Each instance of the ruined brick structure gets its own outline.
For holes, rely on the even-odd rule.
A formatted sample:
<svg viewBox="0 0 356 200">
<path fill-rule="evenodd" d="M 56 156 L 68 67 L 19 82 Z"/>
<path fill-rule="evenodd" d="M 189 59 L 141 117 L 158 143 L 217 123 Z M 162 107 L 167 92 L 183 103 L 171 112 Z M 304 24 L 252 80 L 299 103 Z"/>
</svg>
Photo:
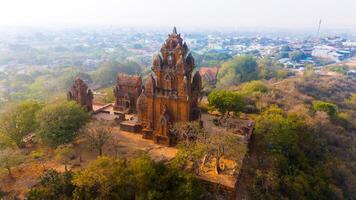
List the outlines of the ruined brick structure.
<svg viewBox="0 0 356 200">
<path fill-rule="evenodd" d="M 114 91 L 115 101 L 114 109 L 125 113 L 132 113 L 136 111 L 136 102 L 141 92 L 142 88 L 142 80 L 140 76 L 131 76 L 123 74 L 119 74 L 117 78 L 117 84 L 114 88 L 113 93 Z"/>
<path fill-rule="evenodd" d="M 160 50 L 160 54 L 154 56 L 152 66 L 152 70 L 154 74 L 149 76 L 144 85 L 142 92 L 137 101 L 138 122 L 142 125 L 143 138 L 153 139 L 157 143 L 161 143 L 171 145 L 174 140 L 174 136 L 170 131 L 174 123 L 183 121 L 200 120 L 200 110 L 198 107 L 198 101 L 201 89 L 201 77 L 197 71 L 192 78 L 193 69 L 195 68 L 194 59 L 186 44 L 174 28 L 172 33 L 168 35 L 168 38 L 162 46 Z"/>
<path fill-rule="evenodd" d="M 82 106 L 88 111 L 92 111 L 93 109 L 93 94 L 90 88 L 89 90 L 88 87 L 86 83 L 82 80 L 79 78 L 77 78 L 74 82 L 67 94 L 67 96 L 68 100 L 72 100 L 77 102 Z"/>
</svg>

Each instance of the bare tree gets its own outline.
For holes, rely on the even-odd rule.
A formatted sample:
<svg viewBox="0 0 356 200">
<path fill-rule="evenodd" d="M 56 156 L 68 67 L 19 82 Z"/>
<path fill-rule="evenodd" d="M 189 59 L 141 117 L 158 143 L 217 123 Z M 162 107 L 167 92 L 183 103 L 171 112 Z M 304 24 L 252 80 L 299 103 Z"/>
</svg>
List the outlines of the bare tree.
<svg viewBox="0 0 356 200">
<path fill-rule="evenodd" d="M 56 155 L 55 154 L 55 159 L 63 164 L 64 164 L 65 170 L 65 171 L 69 171 L 68 170 L 67 166 L 70 161 L 70 160 L 74 159 L 75 155 L 75 153 L 74 149 L 72 145 L 61 145 L 57 147 L 55 151 Z"/>
<path fill-rule="evenodd" d="M 239 158 L 240 158 L 238 149 L 239 143 L 239 139 L 235 136 L 229 134 L 225 134 L 223 133 L 221 134 L 216 134 L 212 135 L 204 141 L 205 149 L 205 156 L 203 157 L 202 166 L 212 158 L 215 158 L 215 170 L 216 174 L 220 174 L 223 170 L 220 166 L 221 160 L 223 158 L 231 159 L 237 162 Z"/>
<path fill-rule="evenodd" d="M 114 158 L 117 159 L 119 151 L 120 146 L 119 141 L 119 139 L 115 137 L 113 137 L 111 141 L 111 144 L 114 150 Z"/>
<path fill-rule="evenodd" d="M 102 156 L 103 154 L 103 148 L 108 141 L 112 139 L 112 134 L 111 136 L 112 129 L 111 127 L 104 123 L 100 121 L 91 124 L 86 127 L 84 131 L 85 131 L 85 136 L 87 139 L 90 145 L 90 147 L 98 151 L 99 156 Z"/>
<path fill-rule="evenodd" d="M 15 167 L 16 167 L 22 163 L 23 163 L 24 159 L 24 157 L 19 151 L 15 149 L 8 148 L 6 149 L 0 150 L 0 167 L 5 168 L 8 172 L 10 178 L 15 178 L 13 177 L 12 168 Z"/>
</svg>

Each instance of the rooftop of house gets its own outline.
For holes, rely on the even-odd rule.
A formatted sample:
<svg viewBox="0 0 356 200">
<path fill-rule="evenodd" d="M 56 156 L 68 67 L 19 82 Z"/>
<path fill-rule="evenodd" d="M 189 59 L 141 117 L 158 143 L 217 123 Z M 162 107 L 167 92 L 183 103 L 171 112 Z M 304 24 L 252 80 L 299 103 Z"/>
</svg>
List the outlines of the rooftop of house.
<svg viewBox="0 0 356 200">
<path fill-rule="evenodd" d="M 220 68 L 216 66 L 214 67 L 201 67 L 199 70 L 199 74 L 203 77 L 208 76 L 210 80 L 211 79 L 216 79 L 217 74 L 219 69 Z"/>
</svg>

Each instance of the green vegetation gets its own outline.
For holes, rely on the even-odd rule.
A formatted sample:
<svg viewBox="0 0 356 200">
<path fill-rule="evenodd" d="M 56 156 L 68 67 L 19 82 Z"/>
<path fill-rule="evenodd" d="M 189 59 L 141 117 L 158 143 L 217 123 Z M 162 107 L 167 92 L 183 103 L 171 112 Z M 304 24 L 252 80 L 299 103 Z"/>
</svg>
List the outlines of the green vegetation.
<svg viewBox="0 0 356 200">
<path fill-rule="evenodd" d="M 336 105 L 331 103 L 320 101 L 316 101 L 314 102 L 313 103 L 313 107 L 315 111 L 323 111 L 327 113 L 330 117 L 335 117 L 337 114 L 338 109 Z"/>
<path fill-rule="evenodd" d="M 65 168 L 65 171 L 68 171 L 67 166 L 67 165 L 71 159 L 75 156 L 75 152 L 73 146 L 71 145 L 61 145 L 57 147 L 55 151 L 55 160 L 59 161 L 60 163 L 64 164 Z"/>
<path fill-rule="evenodd" d="M 220 160 L 223 158 L 229 159 L 238 162 L 241 160 L 241 155 L 237 149 L 242 146 L 240 138 L 230 134 L 226 133 L 214 134 L 210 134 L 200 126 L 199 122 L 183 122 L 175 124 L 174 128 L 173 128 L 179 142 L 178 147 L 179 151 L 173 161 L 173 165 L 179 168 L 183 169 L 187 169 L 190 163 L 192 163 L 190 169 L 193 173 L 199 175 L 201 169 L 214 159 L 214 167 L 216 174 L 220 174 L 224 171 L 220 167 Z"/>
<path fill-rule="evenodd" d="M 65 102 L 58 102 L 46 105 L 42 110 L 38 113 L 36 118 L 39 123 L 39 126 L 37 131 L 42 141 L 46 144 L 52 146 L 56 146 L 70 142 L 78 133 L 78 131 L 86 122 L 88 118 L 88 114 L 84 110 L 82 107 L 75 102 L 63 101 Z"/>
<path fill-rule="evenodd" d="M 307 65 L 305 68 L 303 74 L 304 72 L 304 78 L 306 79 L 310 79 L 314 77 L 315 77 L 315 71 L 313 66 L 311 65 Z"/>
<path fill-rule="evenodd" d="M 226 53 L 217 53 L 207 52 L 202 55 L 195 53 L 193 53 L 193 56 L 195 59 L 196 66 L 201 67 L 206 66 L 210 67 L 211 66 L 218 66 L 222 63 L 232 58 L 231 55 L 230 55 Z"/>
<path fill-rule="evenodd" d="M 43 105 L 35 101 L 29 101 L 24 101 L 18 104 L 13 106 L 5 111 L 0 118 L 0 134 L 6 136 L 16 143 L 19 147 L 21 146 L 23 137 L 32 132 L 34 132 L 38 125 L 37 121 L 35 119 L 36 113 L 41 109 Z"/>
<path fill-rule="evenodd" d="M 259 139 L 259 146 L 262 152 L 258 159 L 262 159 L 260 164 L 257 169 L 250 170 L 255 174 L 254 183 L 250 188 L 250 192 L 253 197 L 258 199 L 333 199 L 333 193 L 328 182 L 329 173 L 326 167 L 323 163 L 326 158 L 323 141 L 324 140 L 318 139 L 320 133 L 315 133 L 307 124 L 305 120 L 302 116 L 287 113 L 275 106 L 273 106 L 266 110 L 257 118 L 256 125 L 256 133 Z M 263 151 L 267 152 L 266 156 L 262 156 Z"/>
<path fill-rule="evenodd" d="M 28 200 L 51 199 L 60 199 L 58 200 L 66 199 L 70 199 L 72 195 L 73 189 L 74 191 L 74 186 L 71 181 L 72 181 L 73 177 L 73 173 L 69 171 L 67 171 L 63 173 L 58 172 L 52 169 L 48 169 L 50 170 L 45 171 L 40 178 L 40 182 L 37 186 L 33 188 L 28 192 L 27 197 Z"/>
<path fill-rule="evenodd" d="M 256 92 L 264 93 L 268 91 L 268 87 L 261 81 L 259 80 L 257 81 L 251 81 L 246 83 L 242 85 L 241 92 L 241 93 L 246 94 L 250 94 Z"/>
<path fill-rule="evenodd" d="M 28 136 L 31 141 L 38 136 L 46 144 L 52 146 L 58 146 L 58 145 L 70 142 L 77 134 L 79 129 L 85 124 L 88 118 L 88 114 L 82 109 L 82 107 L 75 102 L 61 101 L 56 101 L 51 103 L 43 104 L 33 100 L 27 100 L 11 106 L 0 116 L 0 149 L 12 148 L 16 145 L 21 148 L 23 148 L 25 144 L 24 137 Z M 37 158 L 37 154 L 32 156 Z"/>
<path fill-rule="evenodd" d="M 345 103 L 351 107 L 352 108 L 356 109 L 356 93 L 353 93 L 349 98 L 345 100 Z"/>
<path fill-rule="evenodd" d="M 238 56 L 222 64 L 218 74 L 218 85 L 222 86 L 238 84 L 239 83 L 258 79 L 258 66 L 256 61 L 253 57 L 249 56 Z"/>
<path fill-rule="evenodd" d="M 242 111 L 245 105 L 244 98 L 240 93 L 236 92 L 227 91 L 221 90 L 217 90 L 219 91 L 213 91 L 213 92 L 209 94 L 208 98 L 209 106 L 212 106 L 216 108 L 220 113 L 224 114 L 230 112 L 234 112 L 236 113 Z"/>
<path fill-rule="evenodd" d="M 279 63 L 275 61 L 268 57 L 264 57 L 266 58 L 261 58 L 257 60 L 258 64 L 258 75 L 259 79 L 266 79 L 266 80 L 274 78 L 281 79 L 286 78 L 288 75 L 288 71 L 285 69 L 280 68 Z"/>
<path fill-rule="evenodd" d="M 5 148 L 16 146 L 16 144 L 12 139 L 5 135 L 1 133 L 0 134 L 0 152 L 3 149 L 7 149 Z"/>
<path fill-rule="evenodd" d="M 233 112 L 237 115 L 239 112 L 254 113 L 259 112 L 255 105 L 258 100 L 262 94 L 268 92 L 269 89 L 263 81 L 257 80 L 259 81 L 253 81 L 247 82 L 242 84 L 237 91 L 216 90 L 212 92 L 208 95 L 208 106 L 211 108 L 205 108 L 208 109 L 214 108 L 224 115 L 226 113 Z"/>
<path fill-rule="evenodd" d="M 32 188 L 28 194 L 28 199 L 108 199 L 183 199 L 187 200 L 192 199 L 202 199 L 203 189 L 199 183 L 194 177 L 174 168 L 168 166 L 160 162 L 157 163 L 153 161 L 146 155 L 141 155 L 127 161 L 120 159 L 112 159 L 105 157 L 100 157 L 96 160 L 92 162 L 84 169 L 77 172 L 73 172 L 69 171 L 62 173 L 50 170 L 43 174 L 39 185 Z"/>
<path fill-rule="evenodd" d="M 0 85 L 4 86 L 10 91 L 3 94 L 3 97 L 7 100 L 11 102 L 16 102 L 28 99 L 33 99 L 42 101 L 46 101 L 54 95 L 59 93 L 63 93 L 68 90 L 73 81 L 76 77 L 80 77 L 88 83 L 91 83 L 91 77 L 86 73 L 80 71 L 85 71 L 77 67 L 64 67 L 42 68 L 38 67 L 33 69 L 30 66 L 23 74 L 16 71 L 11 71 L 8 68 L 6 72 L 7 75 L 4 79 L 0 80 Z"/>
<path fill-rule="evenodd" d="M 327 66 L 327 69 L 331 71 L 339 73 L 345 75 L 349 69 L 349 67 L 347 65 L 343 64 L 341 65 L 333 65 Z"/>
<path fill-rule="evenodd" d="M 24 100 L 37 100 L 45 103 L 55 96 L 61 95 L 64 96 L 69 89 L 76 77 L 79 77 L 87 83 L 96 87 L 103 87 L 115 84 L 117 73 L 140 74 L 144 72 L 142 65 L 134 61 L 129 61 L 120 57 L 119 61 L 117 56 L 115 59 L 108 59 L 109 61 L 104 62 L 96 69 L 70 65 L 66 66 L 45 67 L 39 66 L 29 66 L 24 69 L 18 69 L 6 68 L 4 71 L 0 72 L 0 88 L 5 90 L 0 90 L 0 109 L 10 103 L 20 102 Z"/>
<path fill-rule="evenodd" d="M 307 58 L 307 55 L 303 52 L 299 50 L 292 51 L 290 47 L 288 46 L 282 46 L 280 50 L 278 56 L 277 54 L 277 59 L 288 58 L 293 61 L 298 62 L 303 59 Z"/>
<path fill-rule="evenodd" d="M 25 157 L 16 149 L 10 148 L 5 148 L 7 149 L 2 149 L 0 152 L 0 166 L 1 168 L 5 168 L 8 172 L 8 175 L 11 177 L 9 178 L 13 178 L 12 169 L 14 167 L 19 167 L 17 166 L 24 162 Z"/>
<path fill-rule="evenodd" d="M 263 79 L 267 80 L 270 79 L 275 78 L 279 80 L 287 78 L 291 74 L 288 70 L 281 68 L 279 63 L 275 61 L 268 57 L 256 59 L 251 56 L 246 55 L 242 56 L 237 56 L 222 64 L 222 66 L 218 74 L 218 80 L 217 87 L 227 87 L 254 80 Z"/>
<path fill-rule="evenodd" d="M 302 51 L 298 50 L 299 51 L 294 51 L 289 53 L 289 58 L 293 61 L 300 62 L 298 61 L 302 60 L 306 58 L 306 56 Z"/>
<path fill-rule="evenodd" d="M 113 92 L 113 88 L 112 86 L 108 86 L 110 87 L 103 88 L 97 91 L 101 95 L 97 95 L 96 94 L 95 99 L 96 102 L 109 103 L 115 102 L 115 97 Z"/>
<path fill-rule="evenodd" d="M 132 61 L 124 61 L 122 62 L 112 61 L 110 62 L 106 62 L 101 65 L 100 66 L 93 74 L 93 78 L 96 84 L 98 84 L 102 86 L 112 85 L 116 83 L 117 75 L 119 73 L 123 73 L 131 75 L 138 74 L 140 74 L 143 70 L 141 66 L 137 63 Z"/>
</svg>

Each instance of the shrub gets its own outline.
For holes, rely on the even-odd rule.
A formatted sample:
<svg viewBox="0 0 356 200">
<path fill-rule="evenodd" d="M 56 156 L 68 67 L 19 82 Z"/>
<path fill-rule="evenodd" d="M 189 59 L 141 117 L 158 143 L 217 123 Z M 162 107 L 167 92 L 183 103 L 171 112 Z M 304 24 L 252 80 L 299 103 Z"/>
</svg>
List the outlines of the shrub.
<svg viewBox="0 0 356 200">
<path fill-rule="evenodd" d="M 246 83 L 242 86 L 241 93 L 245 94 L 249 94 L 255 92 L 259 92 L 263 93 L 268 91 L 268 87 L 261 81 L 259 80 L 255 80 L 257 81 L 251 81 Z"/>
<path fill-rule="evenodd" d="M 30 190 L 27 195 L 27 199 L 29 200 L 48 199 L 71 199 L 72 193 L 74 189 L 74 187 L 72 183 L 71 182 L 73 174 L 70 171 L 62 173 L 56 171 L 52 169 L 48 169 L 50 170 L 45 171 L 40 178 L 40 181 L 38 185 Z"/>
<path fill-rule="evenodd" d="M 337 111 L 338 109 L 336 105 L 331 103 L 320 101 L 317 101 L 313 102 L 313 109 L 316 111 L 323 111 L 327 113 L 330 117 L 335 117 L 337 113 Z"/>
<path fill-rule="evenodd" d="M 210 107 L 209 106 L 206 102 L 200 102 L 198 106 L 200 108 L 201 112 L 206 113 L 211 110 L 213 109 Z"/>
<path fill-rule="evenodd" d="M 287 70 L 282 69 L 278 69 L 277 71 L 276 69 L 276 78 L 279 80 L 287 78 L 289 74 Z"/>
<path fill-rule="evenodd" d="M 42 158 L 45 154 L 44 150 L 42 149 L 38 150 L 37 151 L 35 150 L 31 152 L 31 156 L 33 159 L 37 159 Z"/>
</svg>

